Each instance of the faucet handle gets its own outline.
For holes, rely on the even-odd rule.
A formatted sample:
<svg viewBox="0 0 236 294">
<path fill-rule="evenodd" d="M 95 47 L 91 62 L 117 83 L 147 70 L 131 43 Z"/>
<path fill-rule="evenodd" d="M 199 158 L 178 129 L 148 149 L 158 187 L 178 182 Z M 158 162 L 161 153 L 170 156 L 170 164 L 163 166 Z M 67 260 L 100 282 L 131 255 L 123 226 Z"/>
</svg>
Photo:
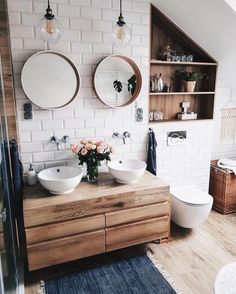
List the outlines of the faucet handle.
<svg viewBox="0 0 236 294">
<path fill-rule="evenodd" d="M 69 136 L 67 135 L 66 135 L 62 137 L 62 142 L 66 143 L 70 143 L 70 139 L 71 140 Z"/>
<path fill-rule="evenodd" d="M 125 145 L 126 141 L 125 140 L 129 138 L 132 142 L 133 141 L 131 137 L 131 134 L 127 131 L 126 130 L 123 134 L 123 141 Z"/>
<path fill-rule="evenodd" d="M 56 136 L 52 136 L 50 139 L 50 142 L 54 144 L 58 144 L 58 142 L 59 142 L 57 137 Z"/>
<path fill-rule="evenodd" d="M 58 152 L 60 150 L 59 145 L 59 141 L 57 137 L 56 136 L 52 136 L 50 139 L 50 142 L 54 144 L 56 144 Z"/>
<path fill-rule="evenodd" d="M 120 138 L 120 133 L 118 132 L 114 132 L 112 136 L 114 138 Z"/>
</svg>

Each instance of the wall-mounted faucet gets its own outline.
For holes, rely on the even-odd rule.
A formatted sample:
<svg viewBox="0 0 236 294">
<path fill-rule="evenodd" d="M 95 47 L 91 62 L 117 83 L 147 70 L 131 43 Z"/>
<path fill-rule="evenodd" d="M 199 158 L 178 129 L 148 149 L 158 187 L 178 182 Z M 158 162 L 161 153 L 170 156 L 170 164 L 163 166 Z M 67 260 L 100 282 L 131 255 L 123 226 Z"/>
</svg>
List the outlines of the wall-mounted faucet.
<svg viewBox="0 0 236 294">
<path fill-rule="evenodd" d="M 113 138 L 117 139 L 121 139 L 123 142 L 123 144 L 126 144 L 126 139 L 130 139 L 132 142 L 131 134 L 127 131 L 125 131 L 122 135 L 118 132 L 114 132 L 112 136 Z"/>
<path fill-rule="evenodd" d="M 60 150 L 59 143 L 59 141 L 57 137 L 56 136 L 52 136 L 50 139 L 50 141 L 51 143 L 56 144 L 58 152 Z"/>
</svg>

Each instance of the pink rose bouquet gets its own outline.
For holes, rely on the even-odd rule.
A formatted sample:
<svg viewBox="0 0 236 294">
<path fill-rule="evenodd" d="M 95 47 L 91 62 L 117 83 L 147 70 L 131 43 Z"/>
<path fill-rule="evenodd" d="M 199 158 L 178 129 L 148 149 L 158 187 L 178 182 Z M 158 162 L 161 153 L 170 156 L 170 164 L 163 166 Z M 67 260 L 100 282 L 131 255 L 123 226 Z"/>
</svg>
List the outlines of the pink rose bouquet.
<svg viewBox="0 0 236 294">
<path fill-rule="evenodd" d="M 72 152 L 78 155 L 79 162 L 82 166 L 85 162 L 87 165 L 87 175 L 88 181 L 93 182 L 95 182 L 97 178 L 98 174 L 98 166 L 100 166 L 102 161 L 107 160 L 105 161 L 109 161 L 111 160 L 110 155 L 112 151 L 111 150 L 111 146 L 102 141 L 88 140 L 81 140 L 80 142 L 80 146 L 74 145 L 76 144 L 71 145 L 71 148 Z"/>
</svg>

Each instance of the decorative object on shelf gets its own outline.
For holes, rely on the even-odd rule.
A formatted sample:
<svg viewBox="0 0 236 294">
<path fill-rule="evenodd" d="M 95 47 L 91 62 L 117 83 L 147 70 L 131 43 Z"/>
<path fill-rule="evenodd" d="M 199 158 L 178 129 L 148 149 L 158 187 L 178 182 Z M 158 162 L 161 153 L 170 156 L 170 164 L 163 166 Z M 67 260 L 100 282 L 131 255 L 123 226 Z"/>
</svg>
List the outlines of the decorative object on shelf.
<svg viewBox="0 0 236 294">
<path fill-rule="evenodd" d="M 48 0 L 48 5 L 46 10 L 46 14 L 44 16 L 41 20 L 39 24 L 40 32 L 40 36 L 44 41 L 51 42 L 57 42 L 61 36 L 61 25 L 59 21 L 55 17 L 50 6 L 50 1 Z"/>
<path fill-rule="evenodd" d="M 160 73 L 157 83 L 157 90 L 158 92 L 162 92 L 164 87 L 164 82 L 162 77 L 162 73 Z"/>
<path fill-rule="evenodd" d="M 31 56 L 24 65 L 21 75 L 21 81 L 23 89 L 27 97 L 36 105 L 44 109 L 58 109 L 66 106 L 75 99 L 78 93 L 80 84 L 80 79 L 78 71 L 76 67 L 71 60 L 61 53 L 53 51 L 47 50 L 45 51 L 41 51 Z"/>
<path fill-rule="evenodd" d="M 187 60 L 187 56 L 185 54 L 181 54 L 181 60 L 179 61 L 184 62 L 188 61 Z"/>
<path fill-rule="evenodd" d="M 155 92 L 155 79 L 154 75 L 151 75 L 150 78 L 150 91 L 151 93 Z"/>
<path fill-rule="evenodd" d="M 121 46 L 125 46 L 129 44 L 131 40 L 132 36 L 130 28 L 126 25 L 122 12 L 122 0 L 120 0 L 120 14 L 118 18 L 118 20 L 113 30 L 113 37 L 116 45 Z"/>
<path fill-rule="evenodd" d="M 231 89 L 230 100 L 222 107 L 221 112 L 221 127 L 220 142 L 229 141 L 233 142 L 235 140 L 236 134 L 236 105 L 231 101 L 232 99 L 232 91 Z"/>
<path fill-rule="evenodd" d="M 98 65 L 95 71 L 93 79 L 94 90 L 100 100 L 107 106 L 115 108 L 127 106 L 134 102 L 137 98 L 140 92 L 142 85 L 142 78 L 141 73 L 138 67 L 133 60 L 125 56 L 121 55 L 110 55 L 102 60 Z"/>
<path fill-rule="evenodd" d="M 163 120 L 163 114 L 162 110 L 160 111 L 159 111 L 156 109 L 153 113 L 153 119 L 154 121 L 158 121 Z"/>
<path fill-rule="evenodd" d="M 170 47 L 172 46 L 168 45 L 164 47 L 161 55 L 161 59 L 164 61 L 171 61 L 172 59 L 172 55 L 176 52 Z"/>
<path fill-rule="evenodd" d="M 171 84 L 169 84 L 169 87 L 165 82 L 163 89 L 162 93 L 163 92 L 170 93 L 171 91 Z"/>
<path fill-rule="evenodd" d="M 190 106 L 190 102 L 189 102 L 186 101 L 181 103 L 181 110 L 182 110 L 181 112 L 177 114 L 177 118 L 181 120 L 188 120 L 197 119 L 197 113 L 192 112 L 188 111 L 188 109 Z"/>
<path fill-rule="evenodd" d="M 154 112 L 151 110 L 149 114 L 149 121 L 153 121 L 154 119 Z"/>
<path fill-rule="evenodd" d="M 176 71 L 176 73 L 175 74 L 178 79 L 179 77 L 182 82 L 183 80 L 184 92 L 194 92 L 196 84 L 196 83 L 198 80 L 202 80 L 205 78 L 209 78 L 208 74 L 202 73 L 193 72 L 181 71 Z"/>
<path fill-rule="evenodd" d="M 186 61 L 189 62 L 193 62 L 194 60 L 194 56 L 192 54 L 188 54 L 186 57 Z"/>
<path fill-rule="evenodd" d="M 189 54 L 179 53 L 175 50 L 169 45 L 168 45 L 164 47 L 161 54 L 159 54 L 160 58 L 162 61 L 173 62 L 193 62 L 193 54 Z"/>
<path fill-rule="evenodd" d="M 78 146 L 72 143 L 71 148 L 72 152 L 78 155 L 79 163 L 82 166 L 85 162 L 87 166 L 87 177 L 88 181 L 92 183 L 97 181 L 98 171 L 98 167 L 101 166 L 101 161 L 105 161 L 103 160 L 109 161 L 111 160 L 110 155 L 112 151 L 111 150 L 111 146 L 102 141 L 87 140 L 83 140 L 79 143 L 82 145 Z"/>
</svg>

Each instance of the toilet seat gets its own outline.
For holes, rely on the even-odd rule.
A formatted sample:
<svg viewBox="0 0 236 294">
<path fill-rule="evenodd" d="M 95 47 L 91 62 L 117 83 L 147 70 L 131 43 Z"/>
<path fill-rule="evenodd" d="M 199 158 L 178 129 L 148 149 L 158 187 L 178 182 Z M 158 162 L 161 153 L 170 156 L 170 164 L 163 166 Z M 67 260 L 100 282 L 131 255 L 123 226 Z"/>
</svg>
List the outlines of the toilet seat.
<svg viewBox="0 0 236 294">
<path fill-rule="evenodd" d="M 199 206 L 208 204 L 212 202 L 213 200 L 212 196 L 207 193 L 200 190 L 194 186 L 192 185 L 188 185 L 190 186 L 179 187 L 175 188 L 171 188 L 170 191 L 173 197 L 188 205 L 195 206 Z"/>
</svg>

